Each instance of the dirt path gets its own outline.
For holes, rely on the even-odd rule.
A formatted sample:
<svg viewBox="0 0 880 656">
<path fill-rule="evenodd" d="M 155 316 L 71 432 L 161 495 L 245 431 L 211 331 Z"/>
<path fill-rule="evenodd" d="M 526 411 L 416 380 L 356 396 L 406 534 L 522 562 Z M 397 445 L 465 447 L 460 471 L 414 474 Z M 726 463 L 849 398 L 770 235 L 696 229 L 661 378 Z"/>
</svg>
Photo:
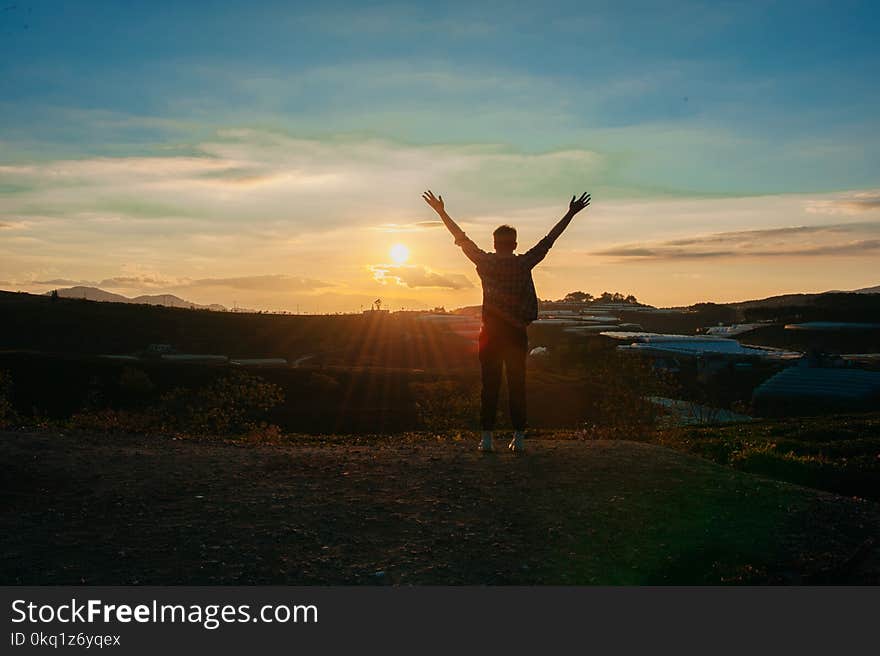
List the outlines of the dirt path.
<svg viewBox="0 0 880 656">
<path fill-rule="evenodd" d="M 486 457 L 474 451 L 474 440 L 423 436 L 304 438 L 263 446 L 124 436 L 0 433 L 3 502 L 0 514 L 0 584 L 567 584 L 771 582 L 880 583 L 872 539 L 880 535 L 880 505 L 745 475 L 677 452 L 634 442 L 590 442 L 545 438 L 533 440 L 531 453 L 522 459 L 505 452 Z"/>
</svg>

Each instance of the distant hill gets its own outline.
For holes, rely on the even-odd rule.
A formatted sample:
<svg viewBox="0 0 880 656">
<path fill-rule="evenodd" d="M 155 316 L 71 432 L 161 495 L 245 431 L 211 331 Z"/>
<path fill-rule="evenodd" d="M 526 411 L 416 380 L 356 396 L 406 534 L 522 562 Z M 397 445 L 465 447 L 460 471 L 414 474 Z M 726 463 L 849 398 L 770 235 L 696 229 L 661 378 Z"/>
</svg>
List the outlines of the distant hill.
<svg viewBox="0 0 880 656">
<path fill-rule="evenodd" d="M 845 294 L 850 292 L 824 292 L 809 294 L 805 293 L 781 295 L 758 299 L 728 303 L 724 304 L 733 307 L 745 309 L 755 307 L 774 307 L 797 306 L 809 305 L 825 294 Z"/>
<path fill-rule="evenodd" d="M 788 294 L 747 301 L 725 303 L 729 306 L 744 309 L 752 307 L 769 307 L 802 306 L 811 305 L 829 300 L 835 297 L 844 297 L 854 294 L 880 294 L 880 285 L 876 286 L 847 291 L 841 290 L 834 290 L 818 293 L 804 293 Z"/>
<path fill-rule="evenodd" d="M 170 294 L 152 295 L 143 295 L 132 298 L 106 291 L 95 287 L 76 286 L 57 290 L 59 296 L 65 298 L 73 298 L 104 302 L 156 305 L 168 307 L 204 309 L 219 311 L 226 311 L 225 307 L 217 304 L 205 305 L 197 304 Z M 52 291 L 45 294 L 50 295 Z"/>
<path fill-rule="evenodd" d="M 793 294 L 728 304 L 729 307 L 737 312 L 737 322 L 767 321 L 779 324 L 815 321 L 832 321 L 873 323 L 880 322 L 880 293 L 835 292 L 827 292 L 818 294 Z"/>
</svg>

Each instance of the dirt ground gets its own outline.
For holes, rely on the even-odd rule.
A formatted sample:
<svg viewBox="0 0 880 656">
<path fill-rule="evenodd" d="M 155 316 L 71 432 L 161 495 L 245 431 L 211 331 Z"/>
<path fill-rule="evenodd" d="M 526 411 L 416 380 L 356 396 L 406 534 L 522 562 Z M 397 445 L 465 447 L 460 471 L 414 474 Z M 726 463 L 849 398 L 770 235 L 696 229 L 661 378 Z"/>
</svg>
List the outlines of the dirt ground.
<svg viewBox="0 0 880 656">
<path fill-rule="evenodd" d="M 258 445 L 227 440 L 193 440 L 141 436 L 0 432 L 0 584 L 551 584 L 880 583 L 877 553 L 880 531 L 880 505 L 743 474 L 679 452 L 637 442 L 573 440 L 550 434 L 529 441 L 530 452 L 521 458 L 503 450 L 488 456 L 475 451 L 476 436 L 414 434 L 366 437 L 293 437 Z"/>
</svg>

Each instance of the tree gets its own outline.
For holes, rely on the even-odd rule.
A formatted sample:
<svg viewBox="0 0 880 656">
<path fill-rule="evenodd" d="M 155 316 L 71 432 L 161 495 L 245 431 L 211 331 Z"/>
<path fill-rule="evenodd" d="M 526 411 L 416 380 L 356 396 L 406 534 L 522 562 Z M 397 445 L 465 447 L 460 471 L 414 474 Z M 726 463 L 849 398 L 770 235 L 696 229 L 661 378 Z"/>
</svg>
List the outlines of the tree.
<svg viewBox="0 0 880 656">
<path fill-rule="evenodd" d="M 592 294 L 587 293 L 580 291 L 569 292 L 564 298 L 563 301 L 569 303 L 587 303 L 593 300 Z"/>
</svg>

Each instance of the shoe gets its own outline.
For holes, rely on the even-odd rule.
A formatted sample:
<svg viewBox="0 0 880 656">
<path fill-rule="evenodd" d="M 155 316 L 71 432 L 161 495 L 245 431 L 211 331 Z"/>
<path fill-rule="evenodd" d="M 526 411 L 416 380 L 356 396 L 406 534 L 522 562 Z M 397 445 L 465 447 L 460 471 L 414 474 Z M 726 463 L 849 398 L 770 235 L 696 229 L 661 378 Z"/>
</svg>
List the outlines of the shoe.
<svg viewBox="0 0 880 656">
<path fill-rule="evenodd" d="M 488 436 L 485 432 L 478 447 L 478 450 L 485 453 L 491 453 L 495 451 L 494 446 L 493 439 L 490 433 Z"/>
<path fill-rule="evenodd" d="M 525 452 L 524 441 L 524 435 L 517 431 L 507 447 L 514 453 L 521 454 Z"/>
</svg>

